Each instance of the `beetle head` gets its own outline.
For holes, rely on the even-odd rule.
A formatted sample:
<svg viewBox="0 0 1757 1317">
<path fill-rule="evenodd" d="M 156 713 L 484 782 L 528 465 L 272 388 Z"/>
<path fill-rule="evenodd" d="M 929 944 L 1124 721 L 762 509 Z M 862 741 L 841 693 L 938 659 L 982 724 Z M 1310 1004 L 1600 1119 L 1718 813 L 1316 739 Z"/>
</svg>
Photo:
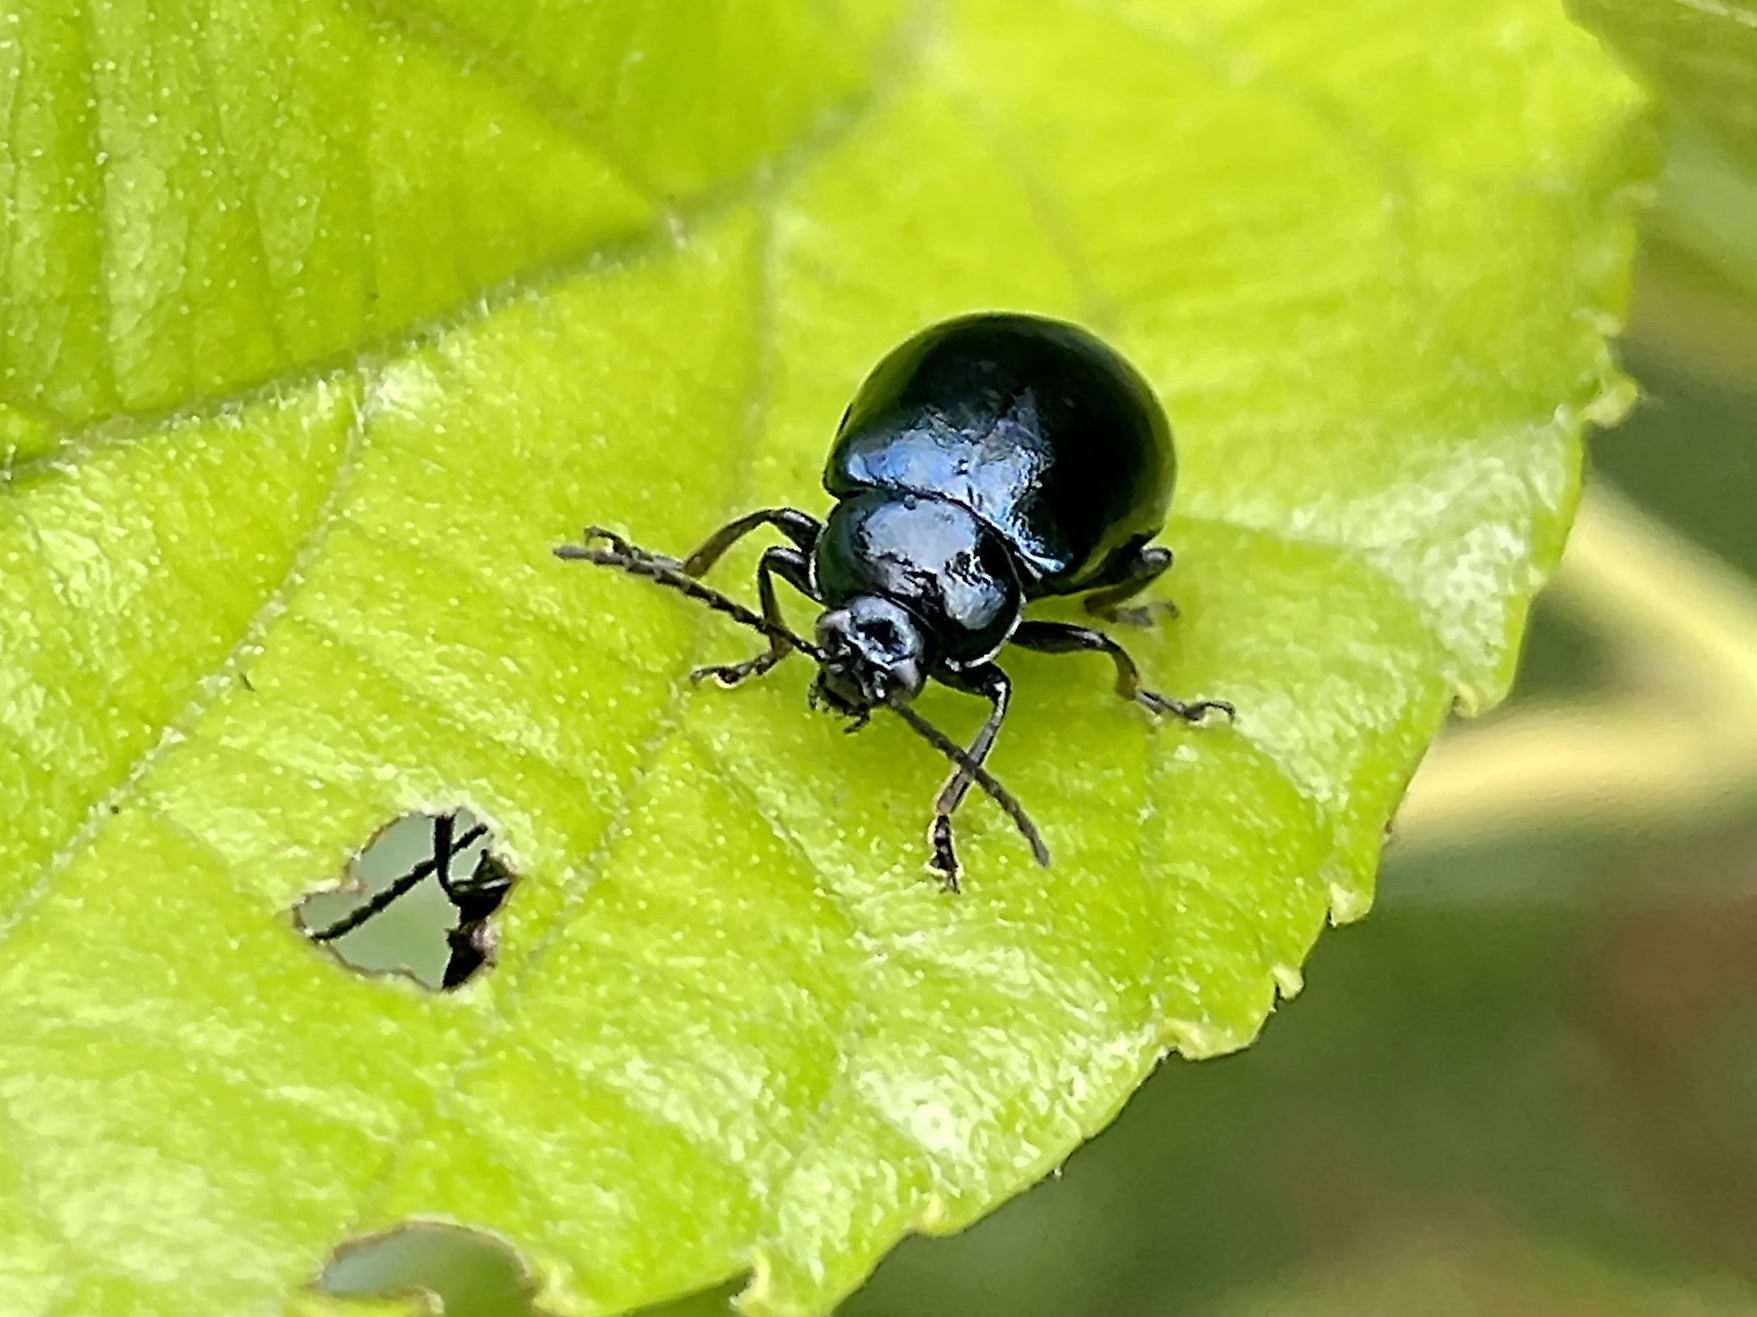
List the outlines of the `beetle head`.
<svg viewBox="0 0 1757 1317">
<path fill-rule="evenodd" d="M 823 656 L 812 692 L 813 703 L 856 717 L 877 705 L 909 702 L 921 690 L 931 665 L 927 638 L 918 620 L 902 606 L 879 595 L 859 595 L 824 613 L 817 622 L 816 637 Z"/>
</svg>

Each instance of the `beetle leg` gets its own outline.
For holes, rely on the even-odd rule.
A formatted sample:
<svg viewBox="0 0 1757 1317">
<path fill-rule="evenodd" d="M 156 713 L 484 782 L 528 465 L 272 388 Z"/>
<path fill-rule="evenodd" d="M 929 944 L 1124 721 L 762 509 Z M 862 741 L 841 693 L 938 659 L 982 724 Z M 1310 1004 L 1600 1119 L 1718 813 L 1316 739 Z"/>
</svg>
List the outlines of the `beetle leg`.
<svg viewBox="0 0 1757 1317">
<path fill-rule="evenodd" d="M 1157 715 L 1174 715 L 1192 723 L 1201 723 L 1209 712 L 1223 712 L 1231 720 L 1236 712 L 1230 703 L 1222 700 L 1203 700 L 1186 703 L 1164 697 L 1143 687 L 1136 664 L 1120 644 L 1098 630 L 1050 621 L 1028 621 L 1020 624 L 1010 641 L 1025 648 L 1050 653 L 1097 651 L 1107 653 L 1116 665 L 1116 694 L 1141 705 Z"/>
<path fill-rule="evenodd" d="M 772 546 L 762 554 L 757 571 L 759 591 L 764 619 L 784 633 L 786 624 L 778 605 L 773 579 L 777 574 L 810 598 L 809 559 L 801 550 Z M 769 650 L 737 664 L 707 666 L 695 669 L 690 675 L 694 682 L 712 677 L 725 686 L 733 686 L 749 678 L 762 675 L 793 650 L 794 645 L 780 634 L 771 633 Z"/>
<path fill-rule="evenodd" d="M 712 534 L 684 561 L 682 569 L 689 576 L 698 577 L 707 572 L 729 548 L 745 535 L 765 524 L 774 526 L 789 538 L 801 552 L 810 553 L 822 531 L 822 525 L 817 519 L 794 509 L 782 507 L 757 510 L 729 523 Z"/>
<path fill-rule="evenodd" d="M 968 749 L 968 758 L 977 766 L 983 765 L 992 748 L 1008 708 L 1012 684 L 1005 673 L 994 663 L 987 663 L 958 673 L 935 673 L 941 680 L 957 689 L 986 697 L 992 705 L 989 716 Z M 959 892 L 959 869 L 952 838 L 951 816 L 958 808 L 973 782 L 965 767 L 960 767 L 953 772 L 936 797 L 929 836 L 933 854 L 929 867 L 939 876 L 946 891 Z"/>
<path fill-rule="evenodd" d="M 1103 620 L 1143 626 L 1152 625 L 1158 615 L 1175 618 L 1178 614 L 1177 606 L 1171 600 L 1158 600 L 1143 606 L 1120 608 L 1120 604 L 1139 593 L 1169 569 L 1173 560 L 1171 550 L 1158 546 L 1143 548 L 1118 571 L 1118 580 L 1085 596 L 1084 605 L 1087 612 Z"/>
</svg>

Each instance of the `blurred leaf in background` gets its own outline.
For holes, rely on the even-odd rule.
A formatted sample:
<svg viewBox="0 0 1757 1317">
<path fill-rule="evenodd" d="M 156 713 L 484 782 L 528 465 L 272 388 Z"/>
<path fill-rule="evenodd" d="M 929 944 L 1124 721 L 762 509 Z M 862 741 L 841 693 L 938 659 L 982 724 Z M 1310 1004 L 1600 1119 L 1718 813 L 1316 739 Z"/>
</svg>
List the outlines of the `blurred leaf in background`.
<svg viewBox="0 0 1757 1317">
<path fill-rule="evenodd" d="M 1650 81 L 1675 115 L 1711 135 L 1748 172 L 1757 173 L 1757 7 L 1743 0 L 1568 0 L 1569 10 L 1583 24 L 1600 35 Z"/>
</svg>

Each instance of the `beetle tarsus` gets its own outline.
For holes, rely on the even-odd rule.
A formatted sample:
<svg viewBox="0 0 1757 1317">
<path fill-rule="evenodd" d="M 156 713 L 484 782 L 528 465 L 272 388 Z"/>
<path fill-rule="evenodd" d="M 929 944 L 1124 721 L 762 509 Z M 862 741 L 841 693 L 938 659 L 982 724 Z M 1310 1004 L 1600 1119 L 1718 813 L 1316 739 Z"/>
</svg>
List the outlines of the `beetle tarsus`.
<svg viewBox="0 0 1757 1317">
<path fill-rule="evenodd" d="M 929 831 L 929 840 L 933 855 L 927 867 L 939 880 L 944 891 L 951 894 L 961 894 L 960 870 L 953 843 L 951 818 L 944 814 L 936 814 Z"/>
<path fill-rule="evenodd" d="M 1139 605 L 1116 608 L 1107 619 L 1116 623 L 1140 629 L 1150 629 L 1157 626 L 1161 621 L 1174 621 L 1182 615 L 1174 600 L 1162 599 Z"/>
<path fill-rule="evenodd" d="M 1188 702 L 1173 700 L 1146 689 L 1136 692 L 1135 700 L 1145 708 L 1159 716 L 1174 716 L 1193 725 L 1203 725 L 1211 713 L 1223 713 L 1229 723 L 1236 721 L 1236 709 L 1230 702 L 1223 700 L 1203 700 Z"/>
<path fill-rule="evenodd" d="M 722 665 L 708 665 L 694 669 L 690 674 L 691 681 L 697 683 L 711 679 L 723 687 L 732 688 L 751 678 L 760 676 L 770 670 L 785 652 L 766 651 L 759 655 L 739 663 Z"/>
<path fill-rule="evenodd" d="M 595 525 L 584 526 L 581 545 L 564 544 L 553 548 L 554 555 L 564 559 L 583 560 L 628 568 L 646 565 L 671 572 L 681 572 L 683 564 L 678 560 L 646 549 L 633 543 L 614 531 Z M 607 547 L 602 549 L 592 547 L 593 540 L 602 540 Z"/>
<path fill-rule="evenodd" d="M 582 546 L 589 546 L 593 540 L 604 540 L 612 552 L 629 557 L 642 557 L 647 556 L 645 552 L 615 532 L 596 525 L 588 525 L 583 528 L 582 537 Z"/>
</svg>

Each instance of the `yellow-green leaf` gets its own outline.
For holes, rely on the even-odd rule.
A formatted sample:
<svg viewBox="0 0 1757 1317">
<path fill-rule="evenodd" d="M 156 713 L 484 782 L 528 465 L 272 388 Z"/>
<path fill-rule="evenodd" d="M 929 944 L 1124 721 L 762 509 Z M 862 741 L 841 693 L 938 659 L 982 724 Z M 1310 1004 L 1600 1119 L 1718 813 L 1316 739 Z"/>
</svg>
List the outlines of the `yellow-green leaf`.
<svg viewBox="0 0 1757 1317">
<path fill-rule="evenodd" d="M 493 1231 L 529 1258 L 556 1313 L 615 1312 L 751 1270 L 753 1312 L 823 1311 L 907 1229 L 953 1230 L 1043 1174 L 1109 1118 L 1168 1047 L 1203 1056 L 1247 1044 L 1327 919 L 1365 910 L 1384 828 L 1419 755 L 1456 698 L 1478 708 L 1505 689 L 1531 593 L 1557 555 L 1577 491 L 1582 425 L 1626 396 L 1607 355 L 1631 248 L 1631 189 L 1651 154 L 1635 92 L 1541 0 L 1338 5 L 964 0 L 906 15 L 843 4 L 470 3 L 63 6 L 16 12 L 0 47 L 9 120 L 0 348 L 9 409 L 0 555 L 0 1309 L 36 1314 L 275 1312 L 342 1238 L 419 1215 Z M 948 899 L 921 873 L 923 825 L 943 764 L 892 719 L 851 738 L 806 708 L 799 660 L 736 693 L 689 685 L 693 663 L 742 655 L 754 638 L 671 594 L 549 555 L 590 520 L 676 553 L 738 510 L 780 501 L 823 510 L 817 476 L 834 422 L 863 373 L 889 345 L 940 316 L 997 306 L 1078 318 L 1117 343 L 1160 388 L 1179 432 L 1182 482 L 1169 529 L 1180 621 L 1127 639 L 1159 690 L 1236 702 L 1236 728 L 1158 726 L 1114 696 L 1098 659 L 1009 656 L 1017 704 L 993 766 L 1038 818 L 1057 860 L 1041 872 L 988 801 L 962 816 L 967 894 Z M 522 879 L 500 918 L 500 965 L 450 997 L 349 973 L 298 935 L 290 910 L 396 816 L 454 805 L 490 821 Z M 940 691 L 922 707 L 962 732 L 977 711 Z"/>
</svg>

